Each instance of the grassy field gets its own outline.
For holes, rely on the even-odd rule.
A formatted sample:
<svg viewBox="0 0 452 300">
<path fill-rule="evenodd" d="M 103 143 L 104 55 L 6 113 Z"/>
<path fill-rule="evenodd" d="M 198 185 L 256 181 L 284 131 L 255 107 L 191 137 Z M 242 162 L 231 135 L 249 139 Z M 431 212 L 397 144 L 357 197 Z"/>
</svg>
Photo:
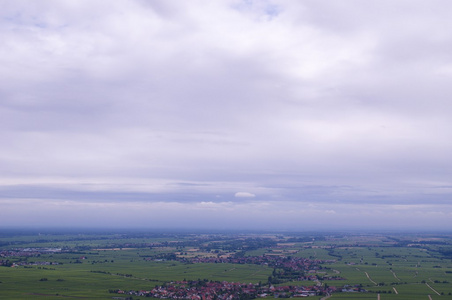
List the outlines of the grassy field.
<svg viewBox="0 0 452 300">
<path fill-rule="evenodd" d="M 205 235 L 159 234 L 142 236 L 112 233 L 94 234 L 70 234 L 1 235 L 0 239 L 1 261 L 18 264 L 14 267 L 6 266 L 0 267 L 0 299 L 112 299 L 115 295 L 108 291 L 117 289 L 130 290 L 149 290 L 156 286 L 176 281 L 204 279 L 218 281 L 266 284 L 274 269 L 264 264 L 208 263 L 186 263 L 169 257 L 183 257 L 187 258 L 228 256 L 240 253 L 246 257 L 260 256 L 299 257 L 329 261 L 322 264 L 323 268 L 312 273 L 320 279 L 313 281 L 287 281 L 277 285 L 310 286 L 320 285 L 335 286 L 340 290 L 361 287 L 368 292 L 335 292 L 330 299 L 377 299 L 379 294 L 380 299 L 452 299 L 452 259 L 442 254 L 441 250 L 452 245 L 452 237 L 446 236 L 436 237 L 403 236 L 389 237 L 381 235 L 345 235 L 327 236 L 320 240 L 281 235 L 277 237 L 236 235 Z M 18 252 L 28 248 L 62 248 L 61 252 L 48 253 L 40 252 L 32 256 L 10 254 L 14 251 Z M 340 276 L 341 280 L 323 280 L 329 276 Z M 321 299 L 320 295 L 309 299 Z"/>
</svg>

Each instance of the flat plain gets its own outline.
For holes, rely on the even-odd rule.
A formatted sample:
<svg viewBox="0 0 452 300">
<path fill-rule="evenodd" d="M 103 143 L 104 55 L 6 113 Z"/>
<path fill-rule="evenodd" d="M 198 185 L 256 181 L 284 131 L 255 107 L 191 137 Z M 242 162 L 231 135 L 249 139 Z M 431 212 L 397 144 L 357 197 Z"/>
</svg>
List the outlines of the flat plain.
<svg viewBox="0 0 452 300">
<path fill-rule="evenodd" d="M 157 294 L 157 290 L 179 289 L 186 285 L 206 286 L 206 282 L 220 284 L 240 283 L 239 290 L 231 291 L 232 299 L 306 297 L 310 299 L 400 299 L 452 299 L 452 234 L 442 233 L 329 233 L 325 232 L 283 233 L 196 232 L 192 233 L 164 231 L 75 231 L 67 232 L 2 230 L 0 234 L 0 299 L 114 299 L 173 298 L 167 294 Z M 206 292 L 198 297 L 204 299 L 221 299 L 226 296 L 218 291 Z"/>
</svg>

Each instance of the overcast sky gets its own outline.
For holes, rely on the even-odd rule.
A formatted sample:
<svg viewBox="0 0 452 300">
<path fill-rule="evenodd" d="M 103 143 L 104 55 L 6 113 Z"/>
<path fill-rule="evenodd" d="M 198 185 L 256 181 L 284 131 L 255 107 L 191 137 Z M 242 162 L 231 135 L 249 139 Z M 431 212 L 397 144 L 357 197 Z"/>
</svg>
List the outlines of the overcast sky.
<svg viewBox="0 0 452 300">
<path fill-rule="evenodd" d="M 452 3 L 448 1 L 428 1 L 218 0 L 214 1 L 132 0 L 25 1 L 4 0 L 0 5 L 0 226 L 35 226 L 187 228 L 276 229 L 303 230 L 350 228 L 365 229 L 451 229 L 452 205 Z"/>
</svg>

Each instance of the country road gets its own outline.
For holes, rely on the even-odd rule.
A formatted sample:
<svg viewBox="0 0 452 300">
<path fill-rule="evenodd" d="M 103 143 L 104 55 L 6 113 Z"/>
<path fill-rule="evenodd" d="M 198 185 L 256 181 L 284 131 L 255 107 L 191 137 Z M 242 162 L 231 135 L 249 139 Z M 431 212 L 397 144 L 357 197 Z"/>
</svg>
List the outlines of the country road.
<svg viewBox="0 0 452 300">
<path fill-rule="evenodd" d="M 377 285 L 377 283 L 371 279 L 368 273 L 366 271 L 365 273 L 366 275 L 369 280 L 376 285 Z"/>
<path fill-rule="evenodd" d="M 440 293 L 433 288 L 427 283 L 425 284 L 434 292 L 438 295 L 440 295 Z"/>
<path fill-rule="evenodd" d="M 395 272 L 392 270 L 389 271 L 393 274 L 393 276 L 399 281 L 401 281 L 397 276 Z"/>
</svg>

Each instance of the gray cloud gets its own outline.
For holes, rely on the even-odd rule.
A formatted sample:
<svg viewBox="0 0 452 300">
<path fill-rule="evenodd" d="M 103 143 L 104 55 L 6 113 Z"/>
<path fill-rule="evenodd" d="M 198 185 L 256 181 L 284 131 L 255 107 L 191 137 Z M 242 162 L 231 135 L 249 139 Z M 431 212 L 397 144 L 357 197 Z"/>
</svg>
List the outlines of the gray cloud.
<svg viewBox="0 0 452 300">
<path fill-rule="evenodd" d="M 304 205 L 321 205 L 326 212 L 328 205 L 347 204 L 347 210 L 335 209 L 336 221 L 347 220 L 353 226 L 349 216 L 362 214 L 362 206 L 388 205 L 381 216 L 393 205 L 432 205 L 448 211 L 451 159 L 450 77 L 452 73 L 450 24 L 451 5 L 447 2 L 346 1 L 339 6 L 328 1 L 226 1 L 179 3 L 168 1 L 79 1 L 72 3 L 47 1 L 31 4 L 26 1 L 5 1 L 1 12 L 0 31 L 3 41 L 0 46 L 0 135 L 3 141 L 0 151 L 0 206 L 14 207 L 14 202 L 28 201 L 30 209 L 39 203 L 73 202 L 68 206 L 103 204 L 166 203 L 165 213 L 180 212 L 186 207 L 200 205 L 194 216 L 200 216 L 205 209 L 227 208 L 231 216 L 241 216 L 240 209 L 248 210 L 260 204 L 259 212 L 263 216 L 273 210 L 275 203 L 283 203 L 295 211 Z M 239 199 L 235 196 L 238 190 L 260 196 Z M 303 221 L 294 220 L 284 226 L 303 226 Z"/>
</svg>

